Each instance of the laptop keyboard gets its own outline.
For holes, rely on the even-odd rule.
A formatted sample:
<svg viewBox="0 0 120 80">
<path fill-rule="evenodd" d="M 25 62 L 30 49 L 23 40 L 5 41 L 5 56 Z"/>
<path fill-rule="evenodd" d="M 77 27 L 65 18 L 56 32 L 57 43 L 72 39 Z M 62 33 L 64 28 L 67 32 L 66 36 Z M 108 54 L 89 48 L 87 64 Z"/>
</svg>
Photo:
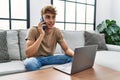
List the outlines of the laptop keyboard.
<svg viewBox="0 0 120 80">
<path fill-rule="evenodd" d="M 58 68 L 62 69 L 66 69 L 71 68 L 72 64 L 73 63 L 67 63 L 65 64 L 64 64 L 56 66 Z"/>
</svg>

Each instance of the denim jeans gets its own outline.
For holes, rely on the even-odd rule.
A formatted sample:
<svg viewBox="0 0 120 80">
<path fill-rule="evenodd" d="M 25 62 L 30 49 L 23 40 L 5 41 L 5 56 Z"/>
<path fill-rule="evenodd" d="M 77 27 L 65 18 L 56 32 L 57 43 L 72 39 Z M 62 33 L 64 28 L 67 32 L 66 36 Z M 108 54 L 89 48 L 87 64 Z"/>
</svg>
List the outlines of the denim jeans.
<svg viewBox="0 0 120 80">
<path fill-rule="evenodd" d="M 65 55 L 54 55 L 55 56 L 40 57 L 42 56 L 38 57 L 34 57 L 28 58 L 24 60 L 24 64 L 27 71 L 31 71 L 40 69 L 41 66 L 55 64 L 62 64 L 67 63 L 71 61 L 72 61 L 72 57 Z"/>
</svg>

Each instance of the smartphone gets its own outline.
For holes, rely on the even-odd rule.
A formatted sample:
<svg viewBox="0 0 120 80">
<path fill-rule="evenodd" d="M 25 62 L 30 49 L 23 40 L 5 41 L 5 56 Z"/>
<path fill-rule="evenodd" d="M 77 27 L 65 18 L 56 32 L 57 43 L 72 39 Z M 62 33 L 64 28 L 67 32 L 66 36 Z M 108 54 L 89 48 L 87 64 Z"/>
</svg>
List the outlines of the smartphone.
<svg viewBox="0 0 120 80">
<path fill-rule="evenodd" d="M 46 24 L 45 26 L 45 22 L 42 26 L 43 30 L 45 30 Z M 42 22 L 44 22 L 44 20 L 42 16 L 40 20 Z"/>
</svg>

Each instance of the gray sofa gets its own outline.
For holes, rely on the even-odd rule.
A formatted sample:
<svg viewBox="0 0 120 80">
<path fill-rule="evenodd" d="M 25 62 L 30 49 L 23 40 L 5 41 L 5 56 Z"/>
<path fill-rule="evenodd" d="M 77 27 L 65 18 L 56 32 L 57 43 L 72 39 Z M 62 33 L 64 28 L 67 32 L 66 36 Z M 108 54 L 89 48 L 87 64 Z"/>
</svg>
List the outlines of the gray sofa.
<svg viewBox="0 0 120 80">
<path fill-rule="evenodd" d="M 0 76 L 11 74 L 17 73 L 26 72 L 23 62 L 23 61 L 25 58 L 25 38 L 27 30 L 6 30 L 7 34 L 6 38 L 7 40 L 7 44 L 9 57 L 10 61 L 2 63 L 0 63 Z M 111 68 L 115 70 L 120 71 L 120 60 L 119 62 L 120 54 L 120 46 L 110 45 L 106 44 L 106 46 L 108 50 L 101 50 L 97 51 L 96 56 L 95 63 L 98 64 Z M 85 31 L 62 31 L 63 35 L 65 38 L 70 48 L 73 50 L 74 50 L 76 46 L 77 47 L 85 46 L 85 34 L 84 36 Z M 60 46 L 58 44 L 55 52 L 57 54 L 62 54 L 63 52 Z M 49 66 L 45 66 L 40 69 L 45 68 Z M 95 32 L 94 34 L 96 34 Z"/>
</svg>

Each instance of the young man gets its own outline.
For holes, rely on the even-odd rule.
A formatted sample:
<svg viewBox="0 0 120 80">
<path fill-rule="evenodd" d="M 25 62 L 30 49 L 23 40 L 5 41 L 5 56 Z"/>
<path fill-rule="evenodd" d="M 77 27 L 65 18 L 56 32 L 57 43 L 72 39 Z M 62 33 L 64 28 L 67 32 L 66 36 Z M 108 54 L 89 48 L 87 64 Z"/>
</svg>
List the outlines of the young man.
<svg viewBox="0 0 120 80">
<path fill-rule="evenodd" d="M 43 8 L 42 7 L 41 14 L 42 18 L 43 16 L 44 22 L 39 21 L 38 26 L 35 26 L 29 29 L 28 33 L 26 37 L 26 57 L 27 57 L 24 62 L 24 64 L 28 72 L 29 71 L 38 70 L 41 66 L 55 64 L 63 64 L 71 61 L 72 60 L 72 56 L 74 56 L 74 52 L 70 49 L 68 47 L 64 39 L 62 34 L 58 28 L 54 27 L 54 26 L 56 19 L 56 10 L 52 5 L 46 6 Z M 53 55 L 56 47 L 56 45 L 58 42 L 64 51 L 66 53 L 63 55 Z M 42 28 L 43 24 L 46 24 L 45 29 Z"/>
</svg>

